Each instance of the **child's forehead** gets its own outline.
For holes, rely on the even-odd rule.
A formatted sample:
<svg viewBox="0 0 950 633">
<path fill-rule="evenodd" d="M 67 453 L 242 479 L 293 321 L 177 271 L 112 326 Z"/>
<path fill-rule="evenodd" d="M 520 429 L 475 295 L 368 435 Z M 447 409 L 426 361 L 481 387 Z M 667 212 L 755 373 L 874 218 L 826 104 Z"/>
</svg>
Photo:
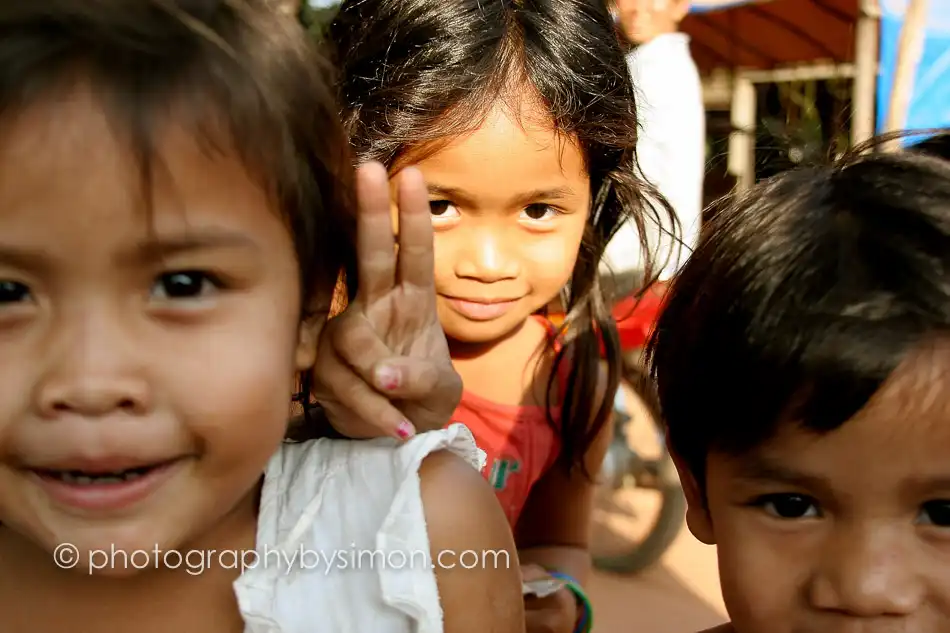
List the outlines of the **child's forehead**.
<svg viewBox="0 0 950 633">
<path fill-rule="evenodd" d="M 921 345 L 913 351 L 858 413 L 834 431 L 817 433 L 791 421 L 780 425 L 775 435 L 762 445 L 732 460 L 740 472 L 762 475 L 771 471 L 807 474 L 846 486 L 851 482 L 855 488 L 876 488 L 875 481 L 883 487 L 903 481 L 940 477 L 950 480 L 950 345 L 946 339 L 936 339 Z"/>
<path fill-rule="evenodd" d="M 110 112 L 90 89 L 80 88 L 55 98 L 44 99 L 6 118 L 0 132 L 0 219 L 4 228 L 0 241 L 20 243 L 23 247 L 50 249 L 54 243 L 75 248 L 111 237 L 116 242 L 150 240 L 154 235 L 186 231 L 201 225 L 256 223 L 263 211 L 265 224 L 274 213 L 268 195 L 246 169 L 242 161 L 222 143 L 209 152 L 188 126 L 171 116 L 148 130 L 150 151 L 146 160 L 136 153 L 132 135 L 110 116 Z"/>
</svg>

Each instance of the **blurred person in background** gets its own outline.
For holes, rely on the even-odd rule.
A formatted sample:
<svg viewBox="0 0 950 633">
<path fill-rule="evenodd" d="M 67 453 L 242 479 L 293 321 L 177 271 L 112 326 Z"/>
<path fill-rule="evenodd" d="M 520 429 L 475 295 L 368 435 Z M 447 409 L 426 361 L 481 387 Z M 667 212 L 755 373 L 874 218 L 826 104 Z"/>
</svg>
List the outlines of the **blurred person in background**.
<svg viewBox="0 0 950 633">
<path fill-rule="evenodd" d="M 661 245 L 657 259 L 660 281 L 666 281 L 676 273 L 697 243 L 700 226 L 705 155 L 705 114 L 699 73 L 690 53 L 688 36 L 678 31 L 679 23 L 689 11 L 689 0 L 610 0 L 611 9 L 621 37 L 629 48 L 627 60 L 636 92 L 639 127 L 637 145 L 637 159 L 643 175 L 673 207 L 679 224 L 679 232 L 670 226 L 657 227 L 655 234 L 647 236 L 651 245 Z M 629 294 L 639 287 L 644 265 L 636 226 L 628 222 L 622 226 L 608 245 L 601 272 L 613 273 L 615 294 Z M 671 234 L 681 236 L 682 246 Z"/>
</svg>

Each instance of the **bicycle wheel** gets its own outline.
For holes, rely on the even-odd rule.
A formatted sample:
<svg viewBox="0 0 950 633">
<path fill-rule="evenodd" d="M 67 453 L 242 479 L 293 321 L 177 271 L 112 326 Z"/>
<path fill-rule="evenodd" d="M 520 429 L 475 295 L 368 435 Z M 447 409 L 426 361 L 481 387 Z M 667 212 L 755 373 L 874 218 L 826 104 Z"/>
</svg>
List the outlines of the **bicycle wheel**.
<svg viewBox="0 0 950 633">
<path fill-rule="evenodd" d="M 618 573 L 631 574 L 643 570 L 658 561 L 681 531 L 685 517 L 685 500 L 672 459 L 666 447 L 657 400 L 650 381 L 636 366 L 630 366 L 625 371 L 614 409 L 615 436 L 604 462 L 598 486 L 597 505 L 594 518 L 593 560 L 595 568 Z M 643 443 L 652 443 L 654 449 L 644 448 Z"/>
</svg>

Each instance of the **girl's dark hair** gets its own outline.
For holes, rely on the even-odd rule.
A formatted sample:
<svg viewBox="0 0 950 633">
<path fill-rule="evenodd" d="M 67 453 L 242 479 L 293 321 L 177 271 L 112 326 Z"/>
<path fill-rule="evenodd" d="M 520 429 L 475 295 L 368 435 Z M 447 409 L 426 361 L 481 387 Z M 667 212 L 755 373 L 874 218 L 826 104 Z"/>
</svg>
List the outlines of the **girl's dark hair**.
<svg viewBox="0 0 950 633">
<path fill-rule="evenodd" d="M 714 450 L 738 455 L 770 439 L 781 425 L 792 421 L 818 433 L 833 430 L 855 415 L 913 349 L 931 337 L 950 334 L 950 162 L 912 153 L 860 155 L 860 148 L 834 165 L 794 170 L 762 182 L 720 211 L 671 288 L 648 352 L 672 446 L 702 483 L 707 453 Z"/>
<path fill-rule="evenodd" d="M 328 29 L 328 40 L 336 47 L 344 121 L 358 160 L 377 160 L 389 166 L 418 146 L 478 128 L 496 100 L 525 85 L 534 90 L 549 110 L 557 131 L 577 141 L 591 180 L 593 206 L 575 269 L 565 293 L 568 313 L 564 334 L 566 343 L 555 363 L 570 362 L 569 388 L 561 403 L 562 464 L 568 468 L 582 464 L 586 449 L 608 419 L 620 373 L 619 347 L 616 332 L 598 285 L 598 266 L 606 244 L 624 220 L 635 222 L 644 237 L 648 214 L 658 215 L 645 201 L 635 162 L 636 123 L 633 88 L 606 4 L 587 0 L 346 0 Z M 609 366 L 607 398 L 597 402 L 601 343 Z M 550 404 L 555 372 L 547 389 Z M 644 243 L 645 262 L 652 249 Z"/>
<path fill-rule="evenodd" d="M 0 124 L 38 101 L 58 98 L 83 82 L 101 99 L 118 137 L 128 142 L 135 154 L 147 201 L 154 171 L 161 168 L 157 136 L 172 112 L 180 124 L 187 125 L 209 152 L 235 151 L 271 194 L 293 237 L 300 270 L 303 318 L 328 312 L 333 289 L 341 271 L 355 270 L 355 229 L 352 161 L 347 139 L 339 120 L 330 65 L 320 55 L 293 16 L 281 16 L 263 0 L 32 0 L 0 3 Z"/>
</svg>

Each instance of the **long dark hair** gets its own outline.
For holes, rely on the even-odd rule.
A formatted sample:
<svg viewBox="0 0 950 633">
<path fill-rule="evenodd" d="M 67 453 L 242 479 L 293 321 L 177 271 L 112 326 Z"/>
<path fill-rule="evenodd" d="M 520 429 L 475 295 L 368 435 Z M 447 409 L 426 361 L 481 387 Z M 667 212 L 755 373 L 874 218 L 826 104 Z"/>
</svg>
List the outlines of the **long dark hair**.
<svg viewBox="0 0 950 633">
<path fill-rule="evenodd" d="M 570 362 L 567 394 L 561 394 L 561 463 L 569 469 L 582 464 L 587 449 L 608 419 L 620 372 L 620 352 L 616 331 L 598 283 L 598 267 L 607 243 L 624 220 L 633 221 L 645 237 L 648 215 L 659 216 L 643 195 L 647 188 L 638 176 L 635 157 L 636 122 L 633 88 L 606 4 L 585 0 L 345 0 L 328 30 L 328 40 L 336 51 L 344 120 L 358 161 L 377 160 L 389 166 L 420 144 L 474 129 L 513 80 L 534 88 L 549 110 L 557 131 L 577 140 L 590 177 L 593 204 L 577 262 L 564 296 L 568 314 L 562 333 L 566 343 L 557 356 L 548 389 L 549 406 L 559 363 Z M 597 402 L 601 345 L 609 368 L 607 398 Z M 644 261 L 650 260 L 651 249 L 642 236 Z M 668 220 L 675 226 L 672 211 L 663 204 Z"/>
</svg>

